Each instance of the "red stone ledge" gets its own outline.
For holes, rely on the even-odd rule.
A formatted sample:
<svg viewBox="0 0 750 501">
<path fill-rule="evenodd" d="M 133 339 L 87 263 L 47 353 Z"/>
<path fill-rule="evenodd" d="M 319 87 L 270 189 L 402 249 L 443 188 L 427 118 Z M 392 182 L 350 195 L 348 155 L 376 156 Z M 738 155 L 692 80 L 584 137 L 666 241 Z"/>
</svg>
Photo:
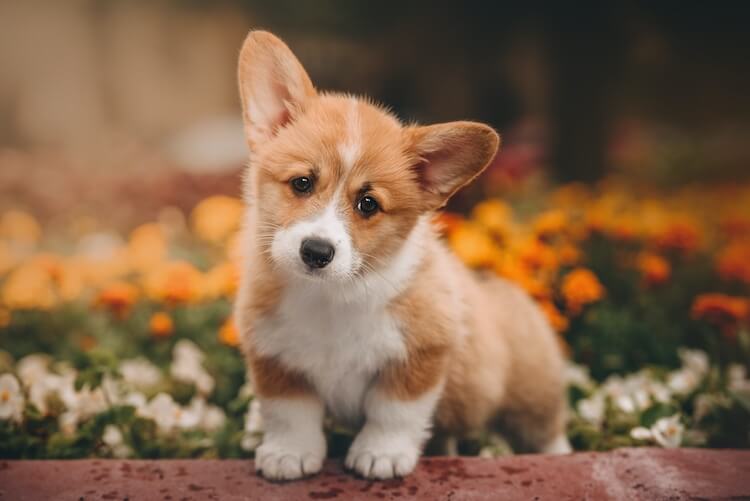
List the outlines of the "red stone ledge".
<svg viewBox="0 0 750 501">
<path fill-rule="evenodd" d="M 577 499 L 610 500 L 707 499 L 750 499 L 750 451 L 685 449 L 673 450 L 649 449 L 624 449 L 608 453 L 579 453 L 567 456 L 526 455 L 498 459 L 462 458 L 424 458 L 414 474 L 402 480 L 374 482 L 356 478 L 342 471 L 341 462 L 329 461 L 320 475 L 302 481 L 274 485 L 254 475 L 252 460 L 154 460 L 0 461 L 0 500 L 155 500 L 180 501 L 210 499 L 221 500 L 252 500 L 335 499 L 346 500 L 369 499 L 492 500 L 505 499 L 554 500 Z"/>
</svg>

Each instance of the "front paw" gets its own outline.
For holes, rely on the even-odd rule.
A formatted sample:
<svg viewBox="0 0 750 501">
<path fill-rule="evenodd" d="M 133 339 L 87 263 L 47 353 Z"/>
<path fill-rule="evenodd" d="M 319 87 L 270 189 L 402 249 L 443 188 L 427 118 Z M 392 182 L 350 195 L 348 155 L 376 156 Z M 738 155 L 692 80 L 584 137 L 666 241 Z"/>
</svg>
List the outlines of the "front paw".
<svg viewBox="0 0 750 501">
<path fill-rule="evenodd" d="M 355 440 L 348 453 L 345 462 L 345 466 L 366 478 L 375 479 L 387 479 L 406 476 L 414 470 L 421 451 L 406 436 L 392 435 L 369 435 L 362 432 Z"/>
<path fill-rule="evenodd" d="M 301 447 L 295 447 L 288 444 L 280 444 L 273 441 L 264 441 L 257 449 L 255 455 L 255 469 L 264 477 L 270 480 L 293 480 L 318 473 L 322 467 L 325 456 L 325 450 L 312 450 Z"/>
</svg>

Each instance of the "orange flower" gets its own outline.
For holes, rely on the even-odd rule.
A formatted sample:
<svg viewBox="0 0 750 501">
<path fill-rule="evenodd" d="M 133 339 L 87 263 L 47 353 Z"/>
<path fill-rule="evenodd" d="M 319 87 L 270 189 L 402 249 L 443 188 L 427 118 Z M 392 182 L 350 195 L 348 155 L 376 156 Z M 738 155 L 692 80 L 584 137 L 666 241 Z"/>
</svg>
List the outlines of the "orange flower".
<svg viewBox="0 0 750 501">
<path fill-rule="evenodd" d="M 138 290 L 134 285 L 124 282 L 114 282 L 102 290 L 97 297 L 96 304 L 109 308 L 112 312 L 118 316 L 124 316 L 130 308 L 135 302 L 138 296 Z"/>
<path fill-rule="evenodd" d="M 182 304 L 196 301 L 201 298 L 202 292 L 201 287 L 203 283 L 203 278 L 200 271 L 191 264 L 185 261 L 175 261 L 161 265 L 151 272 L 145 279 L 146 289 L 152 299 L 173 304 Z"/>
<path fill-rule="evenodd" d="M 219 340 L 226 345 L 237 347 L 240 343 L 239 335 L 232 317 L 229 317 L 222 326 L 219 331 Z"/>
<path fill-rule="evenodd" d="M 35 218 L 29 214 L 18 210 L 11 210 L 4 213 L 0 219 L 0 237 L 4 238 L 14 243 L 25 245 L 33 245 L 37 243 L 41 236 L 41 228 Z"/>
<path fill-rule="evenodd" d="M 56 304 L 57 300 L 54 290 L 54 281 L 46 269 L 37 262 L 32 260 L 13 270 L 3 282 L 0 297 L 7 307 L 14 309 L 50 309 Z"/>
<path fill-rule="evenodd" d="M 481 228 L 475 224 L 469 223 L 463 223 L 449 235 L 449 244 L 454 251 L 467 265 L 472 267 L 491 266 L 497 257 L 499 251 L 490 235 Z"/>
<path fill-rule="evenodd" d="M 750 236 L 750 217 L 738 214 L 730 214 L 724 218 L 720 223 L 720 227 L 722 231 L 728 238 L 732 239 Z"/>
<path fill-rule="evenodd" d="M 0 307 L 0 328 L 2 328 L 6 327 L 10 324 L 12 317 L 11 311 L 9 309 L 2 307 Z"/>
<path fill-rule="evenodd" d="M 512 210 L 506 203 L 498 199 L 490 199 L 476 205 L 472 211 L 472 218 L 479 224 L 485 228 L 492 234 L 499 237 L 505 237 L 512 225 Z"/>
<path fill-rule="evenodd" d="M 750 284 L 750 241 L 731 243 L 717 254 L 715 261 L 715 265 L 720 277 L 725 280 L 735 280 Z"/>
<path fill-rule="evenodd" d="M 167 242 L 164 233 L 159 225 L 154 223 L 142 224 L 131 232 L 127 248 L 128 259 L 131 266 L 136 270 L 145 271 L 153 267 L 162 261 L 166 257 L 167 251 Z"/>
<path fill-rule="evenodd" d="M 582 311 L 583 306 L 599 301 L 605 295 L 605 290 L 601 283 L 593 272 L 585 268 L 576 268 L 570 272 L 564 277 L 561 288 L 561 292 L 566 303 L 567 310 L 576 315 Z"/>
<path fill-rule="evenodd" d="M 567 215 L 562 210 L 556 209 L 541 213 L 535 220 L 533 225 L 534 231 L 541 239 L 559 234 L 566 230 L 569 221 Z"/>
<path fill-rule="evenodd" d="M 157 312 L 152 315 L 149 322 L 149 329 L 152 335 L 156 337 L 169 337 L 174 331 L 173 319 L 165 312 Z"/>
<path fill-rule="evenodd" d="M 231 262 L 225 262 L 216 265 L 205 274 L 203 283 L 204 293 L 207 297 L 217 298 L 215 297 L 225 296 L 229 297 L 233 296 L 236 290 L 239 278 L 239 273 L 235 264 Z"/>
<path fill-rule="evenodd" d="M 536 270 L 555 271 L 559 265 L 557 255 L 552 247 L 536 239 L 528 241 L 521 245 L 518 254 L 521 263 L 531 270 Z"/>
<path fill-rule="evenodd" d="M 566 266 L 570 266 L 575 264 L 579 262 L 582 256 L 580 250 L 575 246 L 571 244 L 564 244 L 558 248 L 558 258 L 561 264 Z"/>
<path fill-rule="evenodd" d="M 701 245 L 701 233 L 695 222 L 685 219 L 683 220 L 673 221 L 657 231 L 654 237 L 654 241 L 657 246 L 664 250 L 672 250 L 684 253 L 689 253 L 694 251 Z"/>
<path fill-rule="evenodd" d="M 671 265 L 666 259 L 659 255 L 651 253 L 642 253 L 637 260 L 636 265 L 641 274 L 648 285 L 653 286 L 659 285 L 665 283 L 669 278 L 671 274 Z"/>
<path fill-rule="evenodd" d="M 705 320 L 716 325 L 724 326 L 747 318 L 750 311 L 750 304 L 747 299 L 719 293 L 707 293 L 697 296 L 694 300 L 691 309 L 691 314 L 693 318 Z"/>
<path fill-rule="evenodd" d="M 569 324 L 568 320 L 551 301 L 541 301 L 539 306 L 556 332 L 561 333 L 568 329 Z"/>
<path fill-rule="evenodd" d="M 219 195 L 207 198 L 199 203 L 193 210 L 191 214 L 191 223 L 193 231 L 198 237 L 211 242 L 218 243 L 226 239 L 238 229 L 243 211 L 243 205 L 241 200 L 227 196 Z"/>
</svg>

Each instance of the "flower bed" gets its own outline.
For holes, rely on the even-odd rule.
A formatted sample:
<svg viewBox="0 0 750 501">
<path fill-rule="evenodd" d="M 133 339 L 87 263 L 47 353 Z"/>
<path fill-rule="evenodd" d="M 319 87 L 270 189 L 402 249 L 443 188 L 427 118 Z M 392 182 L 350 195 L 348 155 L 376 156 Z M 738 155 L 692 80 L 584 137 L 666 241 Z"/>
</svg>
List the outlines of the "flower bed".
<svg viewBox="0 0 750 501">
<path fill-rule="evenodd" d="M 29 214 L 11 210 L 0 217 L 0 437 L 0 458 L 132 457 L 250 457 L 263 429 L 252 387 L 248 383 L 230 313 L 237 275 L 237 228 L 242 210 L 239 200 L 224 196 L 205 199 L 186 218 L 176 209 L 164 209 L 157 221 L 138 226 L 126 237 L 80 223 L 63 232 L 45 229 Z M 469 218 L 447 213 L 438 218 L 448 243 L 468 265 L 513 280 L 530 293 L 549 316 L 572 360 L 568 373 L 572 414 L 568 432 L 577 450 L 602 450 L 632 445 L 750 447 L 750 380 L 746 377 L 750 355 L 750 185 L 634 196 L 629 188 L 607 182 L 596 190 L 574 185 L 539 194 L 525 194 L 522 202 L 513 205 L 493 198 L 476 205 Z M 460 441 L 460 452 L 490 456 L 511 452 L 500 436 L 488 434 Z M 352 432 L 330 427 L 332 455 L 342 452 Z"/>
</svg>

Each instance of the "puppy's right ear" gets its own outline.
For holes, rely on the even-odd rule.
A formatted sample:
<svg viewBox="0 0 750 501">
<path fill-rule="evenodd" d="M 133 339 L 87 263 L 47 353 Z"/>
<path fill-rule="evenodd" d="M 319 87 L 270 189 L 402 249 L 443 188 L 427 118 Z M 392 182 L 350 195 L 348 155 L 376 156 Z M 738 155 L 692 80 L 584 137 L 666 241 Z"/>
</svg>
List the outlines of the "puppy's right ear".
<svg viewBox="0 0 750 501">
<path fill-rule="evenodd" d="M 300 63 L 285 43 L 271 33 L 260 31 L 251 31 L 246 38 L 240 53 L 238 69 L 238 78 L 246 135 L 251 149 L 275 135 L 279 129 L 294 119 L 305 107 L 309 100 L 315 96 L 316 92 L 309 77 Z"/>
</svg>

